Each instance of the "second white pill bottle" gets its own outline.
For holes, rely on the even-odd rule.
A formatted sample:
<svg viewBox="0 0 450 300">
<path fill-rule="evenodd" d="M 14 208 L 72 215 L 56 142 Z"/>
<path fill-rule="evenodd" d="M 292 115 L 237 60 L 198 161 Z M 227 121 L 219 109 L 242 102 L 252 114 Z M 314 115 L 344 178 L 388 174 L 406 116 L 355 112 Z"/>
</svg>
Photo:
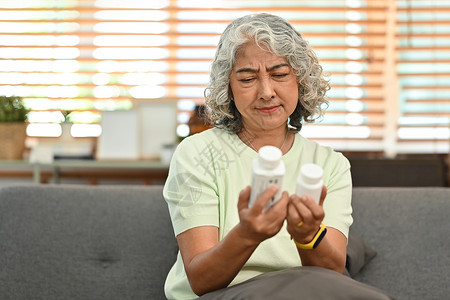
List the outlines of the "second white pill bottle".
<svg viewBox="0 0 450 300">
<path fill-rule="evenodd" d="M 282 192 L 283 180 L 285 173 L 285 167 L 283 161 L 281 160 L 282 156 L 281 150 L 273 146 L 264 146 L 258 151 L 259 157 L 253 160 L 252 165 L 251 193 L 249 203 L 249 207 L 251 207 L 258 197 L 268 188 L 273 185 L 278 185 L 278 191 L 274 197 L 269 201 L 265 208 L 267 210 L 281 198 Z"/>
<path fill-rule="evenodd" d="M 300 174 L 297 180 L 296 193 L 299 197 L 306 195 L 310 196 L 318 205 L 320 200 L 323 183 L 323 169 L 319 166 L 315 164 L 310 163 L 302 166 L 300 172 Z"/>
</svg>

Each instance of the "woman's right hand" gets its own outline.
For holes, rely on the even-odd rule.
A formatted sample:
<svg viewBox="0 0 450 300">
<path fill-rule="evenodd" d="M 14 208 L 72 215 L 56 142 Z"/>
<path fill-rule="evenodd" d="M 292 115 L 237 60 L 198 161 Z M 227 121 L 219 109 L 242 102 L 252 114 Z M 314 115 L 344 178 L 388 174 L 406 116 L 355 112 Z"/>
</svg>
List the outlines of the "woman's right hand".
<svg viewBox="0 0 450 300">
<path fill-rule="evenodd" d="M 281 198 L 269 209 L 265 209 L 267 203 L 274 197 L 278 190 L 277 186 L 273 185 L 265 191 L 259 197 L 250 208 L 248 207 L 251 190 L 251 186 L 248 186 L 240 192 L 239 196 L 238 207 L 240 222 L 237 227 L 242 236 L 248 240 L 257 244 L 275 235 L 280 231 L 287 216 L 287 209 L 289 201 L 289 194 L 285 191 L 283 192 Z"/>
<path fill-rule="evenodd" d="M 278 192 L 276 187 L 269 188 L 257 199 L 252 207 L 248 207 L 250 192 L 250 186 L 240 192 L 238 206 L 240 222 L 219 242 L 219 228 L 212 226 L 205 226 L 195 227 L 179 234 L 177 238 L 186 273 L 193 292 L 199 295 L 228 286 L 230 282 L 234 279 L 255 250 L 262 241 L 273 236 L 280 231 L 286 217 L 289 199 L 287 192 L 283 193 L 281 199 L 268 210 L 264 210 L 266 203 Z"/>
</svg>

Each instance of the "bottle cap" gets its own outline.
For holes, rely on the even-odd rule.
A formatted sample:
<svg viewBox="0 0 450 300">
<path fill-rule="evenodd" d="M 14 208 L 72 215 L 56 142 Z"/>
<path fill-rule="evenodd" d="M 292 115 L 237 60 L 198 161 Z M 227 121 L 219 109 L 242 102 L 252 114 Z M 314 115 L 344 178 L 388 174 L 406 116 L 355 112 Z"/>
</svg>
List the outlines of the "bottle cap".
<svg viewBox="0 0 450 300">
<path fill-rule="evenodd" d="M 301 167 L 300 175 L 302 179 L 305 183 L 311 184 L 315 184 L 317 183 L 322 179 L 323 175 L 323 171 L 321 167 L 315 164 L 309 163 L 311 164 L 306 164 Z"/>
<path fill-rule="evenodd" d="M 261 165 L 265 168 L 271 169 L 275 169 L 279 165 L 281 160 L 282 154 L 281 150 L 276 147 L 272 146 L 264 146 L 259 149 L 259 161 Z"/>
</svg>

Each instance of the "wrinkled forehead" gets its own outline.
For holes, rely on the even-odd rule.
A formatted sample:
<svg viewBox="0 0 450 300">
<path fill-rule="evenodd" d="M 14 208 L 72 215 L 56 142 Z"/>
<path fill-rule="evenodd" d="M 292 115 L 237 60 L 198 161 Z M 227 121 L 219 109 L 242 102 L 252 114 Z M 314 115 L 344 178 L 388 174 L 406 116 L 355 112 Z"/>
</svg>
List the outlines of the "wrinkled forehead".
<svg viewBox="0 0 450 300">
<path fill-rule="evenodd" d="M 249 41 L 249 42 L 242 44 L 236 52 L 233 62 L 233 69 L 240 65 L 255 65 L 263 61 L 268 63 L 271 65 L 284 64 L 288 64 L 286 57 L 277 55 L 270 48 L 263 44 L 253 41 Z"/>
</svg>

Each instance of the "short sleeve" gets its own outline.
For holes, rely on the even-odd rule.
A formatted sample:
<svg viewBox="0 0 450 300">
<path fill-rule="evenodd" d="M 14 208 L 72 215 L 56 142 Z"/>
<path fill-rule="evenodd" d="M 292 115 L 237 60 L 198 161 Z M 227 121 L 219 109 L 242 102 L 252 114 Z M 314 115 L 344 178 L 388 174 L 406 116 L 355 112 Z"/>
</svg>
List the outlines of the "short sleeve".
<svg viewBox="0 0 450 300">
<path fill-rule="evenodd" d="M 351 200 L 352 196 L 352 183 L 350 169 L 350 162 L 341 153 L 333 152 L 329 157 L 324 166 L 324 182 L 327 188 L 327 195 L 324 202 L 325 217 L 324 222 L 327 226 L 332 227 L 340 231 L 348 238 L 349 229 L 353 221 L 352 214 Z"/>
<path fill-rule="evenodd" d="M 163 195 L 168 205 L 174 229 L 175 236 L 189 229 L 200 226 L 219 226 L 218 198 L 217 193 L 217 186 L 214 175 L 214 164 L 210 149 L 210 142 L 206 139 L 202 138 L 197 135 L 185 139 L 177 148 L 171 162 L 168 177 L 164 186 Z"/>
</svg>

